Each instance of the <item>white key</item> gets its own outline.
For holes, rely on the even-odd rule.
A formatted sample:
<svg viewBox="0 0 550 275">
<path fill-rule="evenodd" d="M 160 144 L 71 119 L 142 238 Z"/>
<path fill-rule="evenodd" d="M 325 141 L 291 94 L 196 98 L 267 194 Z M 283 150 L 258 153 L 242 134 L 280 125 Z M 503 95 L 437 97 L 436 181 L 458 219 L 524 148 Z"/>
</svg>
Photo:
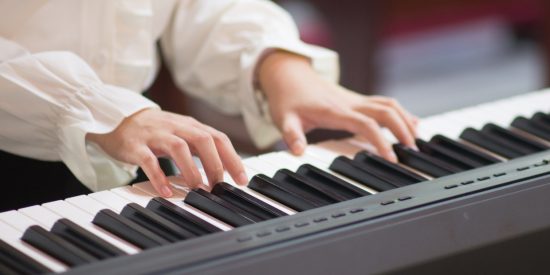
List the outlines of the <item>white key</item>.
<svg viewBox="0 0 550 275">
<path fill-rule="evenodd" d="M 258 173 L 258 172 L 248 167 L 244 166 L 244 168 L 247 178 L 248 183 L 252 178 L 252 177 Z M 230 183 L 235 183 L 235 182 L 229 174 L 228 172 L 224 172 L 224 181 Z"/>
<path fill-rule="evenodd" d="M 49 210 L 41 206 L 36 205 L 34 206 L 19 209 L 18 212 L 34 220 L 39 224 L 43 226 L 46 230 L 50 230 L 53 226 L 55 222 L 61 218 L 60 216 Z"/>
<path fill-rule="evenodd" d="M 1 213 L 0 214 L 0 221 L 2 221 L 18 230 L 18 231 L 23 232 L 29 227 L 37 224 L 37 222 L 30 218 L 24 215 L 23 215 L 15 210 L 11 210 L 13 211 L 9 211 Z"/>
<path fill-rule="evenodd" d="M 133 188 L 130 186 L 125 186 L 117 188 L 111 189 L 110 190 L 110 191 L 128 200 L 138 204 L 142 206 L 142 207 L 146 207 L 146 206 L 152 198 L 153 197 L 151 194 L 147 193 L 144 192 L 139 189 L 135 188 Z"/>
<path fill-rule="evenodd" d="M 125 252 L 129 254 L 134 254 L 140 251 L 139 248 L 129 243 L 106 231 L 92 223 L 93 218 L 94 216 L 87 213 L 73 205 L 65 201 L 53 201 L 55 202 L 46 203 L 41 206 L 57 214 L 62 217 L 66 218 L 79 225 L 93 234 L 109 243 Z"/>
<path fill-rule="evenodd" d="M 203 220 L 225 231 L 232 229 L 233 227 L 191 206 L 184 203 L 183 200 L 185 198 L 185 194 L 182 192 L 174 192 L 174 196 L 166 199 L 171 202 L 185 210 L 193 214 Z M 150 182 L 141 182 L 143 183 L 134 184 L 132 187 L 150 195 L 150 197 L 154 195 L 155 191 Z"/>
<path fill-rule="evenodd" d="M 326 141 L 307 147 L 305 154 L 307 154 L 319 158 L 323 161 L 328 162 L 326 161 L 331 161 L 338 156 L 342 155 L 352 157 L 361 149 L 356 146 L 349 143 L 344 142 L 337 140 L 330 140 Z"/>
<path fill-rule="evenodd" d="M 256 172 L 256 174 L 264 174 L 267 176 L 271 177 L 276 173 L 278 169 L 277 168 L 270 165 L 267 165 L 263 162 L 257 157 L 253 158 L 250 158 L 243 160 L 243 164 L 248 168 Z"/>
<path fill-rule="evenodd" d="M 89 194 L 88 196 L 92 198 L 106 206 L 117 213 L 120 213 L 126 204 L 128 204 L 130 201 L 110 191 L 106 190 L 107 191 L 102 191 L 94 193 Z"/>
<path fill-rule="evenodd" d="M 65 199 L 66 202 L 93 216 L 94 216 L 103 209 L 109 209 L 109 207 L 90 197 L 85 195 L 81 195 L 79 196 L 73 197 Z"/>
<path fill-rule="evenodd" d="M 23 232 L 18 230 L 4 222 L 0 221 L 0 239 L 1 239 L 16 249 L 53 271 L 58 273 L 68 270 L 67 266 L 55 259 L 30 245 L 20 239 L 23 233 Z"/>
</svg>

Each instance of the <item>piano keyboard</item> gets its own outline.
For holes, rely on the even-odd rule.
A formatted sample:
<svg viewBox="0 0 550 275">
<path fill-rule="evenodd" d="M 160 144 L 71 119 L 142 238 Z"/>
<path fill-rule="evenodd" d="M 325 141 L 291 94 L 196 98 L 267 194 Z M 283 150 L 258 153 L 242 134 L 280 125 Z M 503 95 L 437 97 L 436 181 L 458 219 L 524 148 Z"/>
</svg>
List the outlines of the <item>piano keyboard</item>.
<svg viewBox="0 0 550 275">
<path fill-rule="evenodd" d="M 210 192 L 177 188 L 173 197 L 166 199 L 157 197 L 152 186 L 146 182 L 0 213 L 0 274 L 30 274 L 65 271 L 91 273 L 108 260 L 134 257 L 156 248 L 166 248 L 189 243 L 189 255 L 179 261 L 182 265 L 200 261 L 200 253 L 206 251 L 205 244 L 228 244 L 229 248 L 211 249 L 210 253 L 225 253 L 252 246 L 259 240 L 275 241 L 284 239 L 287 231 L 295 236 L 350 223 L 353 215 L 362 219 L 370 219 L 437 201 L 499 187 L 526 179 L 532 179 L 549 173 L 550 119 L 548 107 L 550 91 L 540 91 L 426 118 L 419 123 L 418 152 L 394 143 L 394 149 L 399 159 L 399 164 L 390 163 L 370 153 L 371 146 L 357 139 L 335 140 L 308 146 L 303 156 L 294 156 L 286 152 L 275 152 L 243 160 L 251 180 L 246 187 L 237 186 L 228 176 Z M 115 273 L 124 267 L 111 265 L 108 273 Z M 387 138 L 394 142 L 394 137 L 387 133 Z M 172 181 L 181 180 L 175 176 Z"/>
</svg>

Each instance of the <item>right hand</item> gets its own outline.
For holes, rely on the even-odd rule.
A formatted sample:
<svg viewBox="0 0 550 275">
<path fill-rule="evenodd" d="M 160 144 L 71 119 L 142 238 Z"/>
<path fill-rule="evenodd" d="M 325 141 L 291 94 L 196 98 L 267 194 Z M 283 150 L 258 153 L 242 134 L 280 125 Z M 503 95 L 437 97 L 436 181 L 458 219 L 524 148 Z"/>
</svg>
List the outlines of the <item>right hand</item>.
<svg viewBox="0 0 550 275">
<path fill-rule="evenodd" d="M 169 197 L 173 194 L 168 179 L 160 167 L 157 157 L 167 156 L 171 158 L 181 172 L 187 187 L 196 188 L 203 184 L 201 175 L 191 155 L 198 155 L 206 173 L 210 186 L 223 180 L 224 166 L 237 184 L 246 185 L 247 179 L 243 164 L 227 136 L 209 126 L 202 124 L 193 118 L 155 109 L 144 109 L 124 119 L 114 131 L 104 134 L 87 133 L 86 139 L 99 145 L 107 154 L 120 161 L 140 166 L 158 193 L 165 197 Z"/>
</svg>

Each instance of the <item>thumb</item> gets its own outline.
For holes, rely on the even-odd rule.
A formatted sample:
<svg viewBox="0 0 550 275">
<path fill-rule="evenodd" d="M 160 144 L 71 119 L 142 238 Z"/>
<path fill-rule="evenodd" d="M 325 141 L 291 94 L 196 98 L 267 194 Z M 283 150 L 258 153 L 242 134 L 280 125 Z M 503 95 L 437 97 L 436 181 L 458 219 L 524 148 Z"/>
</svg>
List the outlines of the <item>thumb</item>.
<svg viewBox="0 0 550 275">
<path fill-rule="evenodd" d="M 302 155 L 306 147 L 307 143 L 300 118 L 296 115 L 292 114 L 293 115 L 287 115 L 283 121 L 282 126 L 283 138 L 285 142 L 290 149 L 293 154 L 298 155 Z"/>
</svg>

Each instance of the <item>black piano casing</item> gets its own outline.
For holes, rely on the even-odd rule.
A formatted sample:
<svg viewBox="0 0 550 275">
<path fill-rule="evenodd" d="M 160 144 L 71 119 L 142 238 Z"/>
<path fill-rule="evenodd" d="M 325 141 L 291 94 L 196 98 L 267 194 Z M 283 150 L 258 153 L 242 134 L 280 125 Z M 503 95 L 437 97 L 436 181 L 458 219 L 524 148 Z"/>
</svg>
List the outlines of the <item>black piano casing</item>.
<svg viewBox="0 0 550 275">
<path fill-rule="evenodd" d="M 394 273 L 405 274 L 534 273 L 546 268 L 546 254 L 550 245 L 550 165 L 534 166 L 550 157 L 549 151 L 453 175 L 373 195 L 288 216 L 142 252 L 136 255 L 113 259 L 72 269 L 67 274 L 323 274 L 361 274 Z M 497 177 L 492 175 L 506 171 L 506 175 Z M 322 216 L 326 221 L 314 222 Z M 472 179 L 473 184 L 461 185 Z M 399 201 L 409 195 L 412 199 Z M 530 169 L 517 171 L 525 166 Z M 390 201 L 394 203 L 382 205 Z"/>
</svg>

